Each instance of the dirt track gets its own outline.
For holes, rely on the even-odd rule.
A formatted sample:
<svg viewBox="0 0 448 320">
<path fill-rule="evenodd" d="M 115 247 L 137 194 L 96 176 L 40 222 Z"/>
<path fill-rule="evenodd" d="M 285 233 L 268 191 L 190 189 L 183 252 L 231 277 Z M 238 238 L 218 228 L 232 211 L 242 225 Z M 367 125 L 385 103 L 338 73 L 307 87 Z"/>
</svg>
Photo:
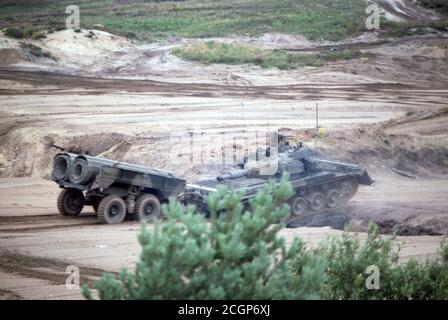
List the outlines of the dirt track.
<svg viewBox="0 0 448 320">
<path fill-rule="evenodd" d="M 0 203 L 0 292 L 5 298 L 46 299 L 73 299 L 80 298 L 79 292 L 64 287 L 66 277 L 65 270 L 70 264 L 80 267 L 81 281 L 93 281 L 104 271 L 118 272 L 122 268 L 132 268 L 138 257 L 139 251 L 136 235 L 140 225 L 136 222 L 128 222 L 118 225 L 99 225 L 89 208 L 79 218 L 64 218 L 58 214 L 54 204 L 58 189 L 53 183 L 39 179 L 15 178 L 11 179 L 0 179 L 1 198 Z M 405 243 L 401 255 L 402 261 L 412 258 L 424 258 L 436 253 L 443 236 L 413 236 L 397 238 Z M 294 236 L 303 237 L 313 246 L 329 235 L 337 236 L 341 232 L 328 227 L 316 228 L 285 229 L 281 232 L 289 244 Z M 371 196 L 371 192 L 380 196 L 382 188 L 375 190 L 362 189 L 349 207 L 354 210 L 365 200 L 364 205 L 375 207 L 381 199 Z M 403 200 L 395 196 L 400 194 L 407 202 L 412 195 L 415 201 L 420 200 L 411 187 L 389 194 L 389 205 Z M 420 195 L 422 200 L 427 195 Z M 426 204 L 430 206 L 430 198 Z M 437 193 L 442 191 L 436 188 Z M 28 197 L 20 196 L 24 194 Z"/>
</svg>

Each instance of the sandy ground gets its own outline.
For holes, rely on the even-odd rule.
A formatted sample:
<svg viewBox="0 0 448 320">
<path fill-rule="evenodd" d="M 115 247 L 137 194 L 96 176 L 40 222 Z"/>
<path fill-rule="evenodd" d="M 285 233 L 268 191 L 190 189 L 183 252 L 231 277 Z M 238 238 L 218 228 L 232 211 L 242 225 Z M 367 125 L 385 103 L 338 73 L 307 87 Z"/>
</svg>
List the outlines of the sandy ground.
<svg viewBox="0 0 448 320">
<path fill-rule="evenodd" d="M 139 227 L 138 222 L 128 222 L 118 225 L 100 225 L 88 207 L 79 218 L 66 218 L 59 215 L 54 204 L 58 189 L 53 183 L 40 179 L 18 178 L 2 178 L 0 182 L 1 197 L 0 207 L 0 293 L 6 298 L 47 299 L 77 299 L 81 297 L 78 291 L 65 288 L 66 268 L 71 265 L 79 267 L 82 281 L 91 281 L 98 278 L 102 271 L 118 272 L 123 268 L 133 268 L 140 252 L 136 237 Z M 384 197 L 381 183 L 378 190 L 361 189 L 352 202 L 349 209 L 355 208 L 362 202 L 364 206 L 375 207 L 382 200 L 390 204 L 396 202 L 407 203 L 412 196 L 414 201 L 425 200 L 422 206 L 430 206 L 431 199 L 425 194 L 418 193 L 411 187 L 400 189 L 394 186 L 395 191 Z M 397 243 L 403 243 L 401 254 L 401 262 L 412 258 L 423 259 L 436 254 L 444 237 L 440 236 L 408 236 L 397 238 Z M 295 236 L 303 237 L 312 247 L 329 236 L 338 236 L 342 232 L 328 227 L 314 228 L 283 229 L 280 233 L 290 244 Z M 361 232 L 360 237 L 365 237 Z"/>
<path fill-rule="evenodd" d="M 8 63 L 0 67 L 0 299 L 80 299 L 79 291 L 65 289 L 65 270 L 68 265 L 80 266 L 83 281 L 92 281 L 104 271 L 118 271 L 123 267 L 133 267 L 140 251 L 136 240 L 137 222 L 128 222 L 118 225 L 99 225 L 89 209 L 78 218 L 69 220 L 58 215 L 54 204 L 59 188 L 48 179 L 55 150 L 49 147 L 51 143 L 67 147 L 77 147 L 94 155 L 170 170 L 191 181 L 218 172 L 222 166 L 210 157 L 203 164 L 192 163 L 184 141 L 171 138 L 188 136 L 192 131 L 203 133 L 215 153 L 220 151 L 222 134 L 240 133 L 245 130 L 283 130 L 291 133 L 329 157 L 365 165 L 376 182 L 374 186 L 361 188 L 346 208 L 353 231 L 363 231 L 369 218 L 376 221 L 385 233 L 399 227 L 401 235 L 397 241 L 404 241 L 401 259 L 432 257 L 448 230 L 448 190 L 447 115 L 445 109 L 448 104 L 448 34 L 410 37 L 398 40 L 380 40 L 374 32 L 338 43 L 313 43 L 304 38 L 269 34 L 259 38 L 231 37 L 213 40 L 229 42 L 237 41 L 268 48 L 280 48 L 295 51 L 321 51 L 333 46 L 356 48 L 370 54 L 369 58 L 330 63 L 320 67 L 286 71 L 263 69 L 251 66 L 202 65 L 181 60 L 170 53 L 171 48 L 202 39 L 187 40 L 183 39 L 157 44 L 132 43 L 122 38 L 94 30 L 95 37 L 85 37 L 87 30 L 73 38 L 73 31 L 66 30 L 34 42 L 52 54 L 57 60 L 32 57 L 21 51 L 18 42 L 0 35 L 0 48 L 17 49 Z M 281 231 L 289 243 L 296 236 L 301 236 L 314 245 L 329 235 L 339 236 L 341 231 L 324 227 L 287 229 Z M 325 138 L 314 135 L 316 102 L 319 107 L 319 124 L 329 133 Z M 393 168 L 412 173 L 417 179 L 397 175 Z M 419 18 L 432 17 L 430 12 L 419 12 Z"/>
</svg>

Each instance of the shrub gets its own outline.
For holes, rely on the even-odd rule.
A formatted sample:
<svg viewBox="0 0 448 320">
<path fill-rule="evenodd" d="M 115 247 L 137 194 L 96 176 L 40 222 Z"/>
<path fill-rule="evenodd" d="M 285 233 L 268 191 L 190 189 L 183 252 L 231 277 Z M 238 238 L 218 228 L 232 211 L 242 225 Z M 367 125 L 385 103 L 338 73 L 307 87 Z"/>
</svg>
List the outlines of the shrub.
<svg viewBox="0 0 448 320">
<path fill-rule="evenodd" d="M 16 38 L 20 39 L 24 37 L 24 33 L 19 29 L 15 28 L 7 28 L 4 32 L 5 35 L 9 37 Z"/>
<path fill-rule="evenodd" d="M 318 248 L 309 251 L 307 261 L 319 259 L 325 268 L 326 280 L 319 292 L 320 296 L 329 299 L 448 299 L 448 246 L 442 246 L 440 258 L 419 262 L 412 259 L 403 265 L 398 263 L 400 247 L 394 245 L 395 237 L 384 238 L 379 235 L 378 228 L 375 224 L 370 223 L 366 240 L 362 243 L 355 234 L 344 233 L 341 238 L 331 238 L 321 243 Z M 367 289 L 365 282 L 367 277 L 366 268 L 372 265 L 377 266 L 380 273 L 379 289 Z M 304 264 L 303 259 L 299 254 L 296 258 L 294 266 L 299 272 Z"/>
<path fill-rule="evenodd" d="M 142 251 L 134 273 L 123 270 L 118 277 L 106 273 L 95 286 L 101 299 L 292 299 L 315 298 L 319 285 L 324 279 L 322 268 L 318 265 L 308 264 L 301 273 L 293 272 L 289 262 L 296 252 L 303 250 L 303 243 L 297 240 L 287 249 L 283 238 L 276 236 L 281 227 L 278 223 L 290 210 L 284 203 L 293 193 L 285 175 L 280 186 L 276 187 L 272 182 L 267 184 L 250 203 L 250 211 L 243 214 L 244 208 L 241 202 L 242 193 L 231 193 L 223 189 L 208 198 L 208 205 L 211 211 L 210 225 L 202 215 L 195 214 L 192 207 L 185 208 L 173 201 L 163 207 L 167 218 L 166 223 L 156 222 L 153 231 L 143 226 L 138 238 L 142 247 Z M 90 290 L 85 286 L 82 291 L 87 298 L 92 298 Z"/>
<path fill-rule="evenodd" d="M 36 32 L 32 32 L 31 37 L 30 35 L 31 39 L 35 40 L 44 39 L 47 37 L 45 33 L 46 32 L 40 31 L 34 31 Z"/>
<path fill-rule="evenodd" d="M 51 53 L 44 50 L 39 46 L 35 45 L 31 43 L 26 43 L 22 42 L 21 44 L 20 42 L 21 47 L 29 53 L 37 57 L 43 58 L 47 58 L 57 61 L 57 57 L 53 56 Z"/>
<path fill-rule="evenodd" d="M 26 43 L 22 42 L 21 44 L 20 42 L 21 47 L 26 50 L 31 54 L 37 57 L 40 57 L 53 58 L 50 53 L 43 50 L 42 49 L 42 48 L 36 45 L 30 43 Z"/>
</svg>

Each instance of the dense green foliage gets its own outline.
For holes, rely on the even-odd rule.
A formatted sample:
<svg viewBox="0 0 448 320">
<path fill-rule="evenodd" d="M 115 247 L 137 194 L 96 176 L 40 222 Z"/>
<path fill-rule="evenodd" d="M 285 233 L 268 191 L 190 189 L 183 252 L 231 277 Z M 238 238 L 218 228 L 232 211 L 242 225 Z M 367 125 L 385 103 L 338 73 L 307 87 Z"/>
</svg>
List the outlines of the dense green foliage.
<svg viewBox="0 0 448 320">
<path fill-rule="evenodd" d="M 326 272 L 327 279 L 319 291 L 320 296 L 330 299 L 448 299 L 448 246 L 441 247 L 441 256 L 435 259 L 423 261 L 412 260 L 399 264 L 399 247 L 394 244 L 394 237 L 380 237 L 376 225 L 370 224 L 366 241 L 361 241 L 356 235 L 347 232 L 343 234 L 341 238 L 330 238 L 322 243 L 315 249 L 307 251 L 297 256 L 294 265 L 297 271 L 311 261 L 320 260 Z M 380 272 L 379 282 L 380 286 L 379 290 L 369 289 L 365 286 L 367 275 L 366 266 L 376 265 Z"/>
<path fill-rule="evenodd" d="M 252 46 L 233 43 L 229 44 L 210 41 L 205 43 L 196 44 L 181 48 L 177 48 L 173 50 L 174 54 L 186 60 L 199 61 L 206 64 L 213 63 L 240 64 L 251 63 L 265 68 L 294 69 L 306 66 L 310 66 L 317 67 L 323 65 L 327 61 L 346 60 L 367 56 L 359 51 L 353 50 L 345 50 L 330 52 L 330 51 L 317 54 L 298 54 L 292 53 L 282 50 L 270 50 L 257 48 Z"/>
<path fill-rule="evenodd" d="M 153 229 L 143 226 L 138 238 L 143 250 L 134 272 L 124 270 L 118 275 L 106 274 L 95 285 L 101 299 L 319 299 L 448 299 L 448 245 L 442 248 L 441 257 L 423 262 L 412 260 L 404 264 L 397 263 L 399 250 L 393 237 L 381 237 L 376 226 L 371 223 L 366 240 L 361 241 L 356 235 L 346 232 L 340 237 L 328 239 L 315 248 L 310 248 L 298 238 L 287 246 L 284 239 L 278 235 L 281 220 L 290 211 L 284 203 L 293 193 L 285 175 L 280 186 L 269 183 L 251 202 L 248 208 L 244 208 L 240 201 L 242 195 L 222 190 L 208 198 L 208 204 L 211 210 L 211 218 L 209 222 L 191 207 L 185 208 L 173 200 L 165 206 L 166 222 L 156 222 Z M 380 272 L 379 289 L 367 289 L 366 280 L 369 274 L 365 270 L 372 265 L 377 266 Z M 83 294 L 88 298 L 92 298 L 92 291 L 84 285 Z"/>
</svg>

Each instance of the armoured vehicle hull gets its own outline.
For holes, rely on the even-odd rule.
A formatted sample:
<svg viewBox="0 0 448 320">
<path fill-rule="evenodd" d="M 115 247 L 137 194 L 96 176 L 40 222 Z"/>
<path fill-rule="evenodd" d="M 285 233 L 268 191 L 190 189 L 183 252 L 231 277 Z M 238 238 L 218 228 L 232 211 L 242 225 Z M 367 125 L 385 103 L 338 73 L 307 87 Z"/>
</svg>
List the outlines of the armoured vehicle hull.
<svg viewBox="0 0 448 320">
<path fill-rule="evenodd" d="M 288 147 L 278 154 L 278 164 L 277 171 L 271 175 L 261 175 L 257 169 L 246 164 L 242 168 L 220 176 L 213 180 L 205 180 L 192 184 L 187 184 L 185 193 L 180 196 L 185 203 L 194 204 L 204 212 L 208 213 L 206 199 L 209 194 L 217 191 L 221 187 L 234 191 L 244 191 L 243 202 L 249 202 L 264 185 L 269 178 L 279 184 L 282 172 L 286 171 L 290 173 L 290 182 L 295 192 L 290 201 L 291 217 L 298 217 L 313 213 L 318 213 L 328 210 L 333 210 L 344 206 L 356 193 L 360 184 L 371 185 L 373 181 L 364 169 L 356 165 L 319 159 L 313 150 L 299 147 Z"/>
</svg>

